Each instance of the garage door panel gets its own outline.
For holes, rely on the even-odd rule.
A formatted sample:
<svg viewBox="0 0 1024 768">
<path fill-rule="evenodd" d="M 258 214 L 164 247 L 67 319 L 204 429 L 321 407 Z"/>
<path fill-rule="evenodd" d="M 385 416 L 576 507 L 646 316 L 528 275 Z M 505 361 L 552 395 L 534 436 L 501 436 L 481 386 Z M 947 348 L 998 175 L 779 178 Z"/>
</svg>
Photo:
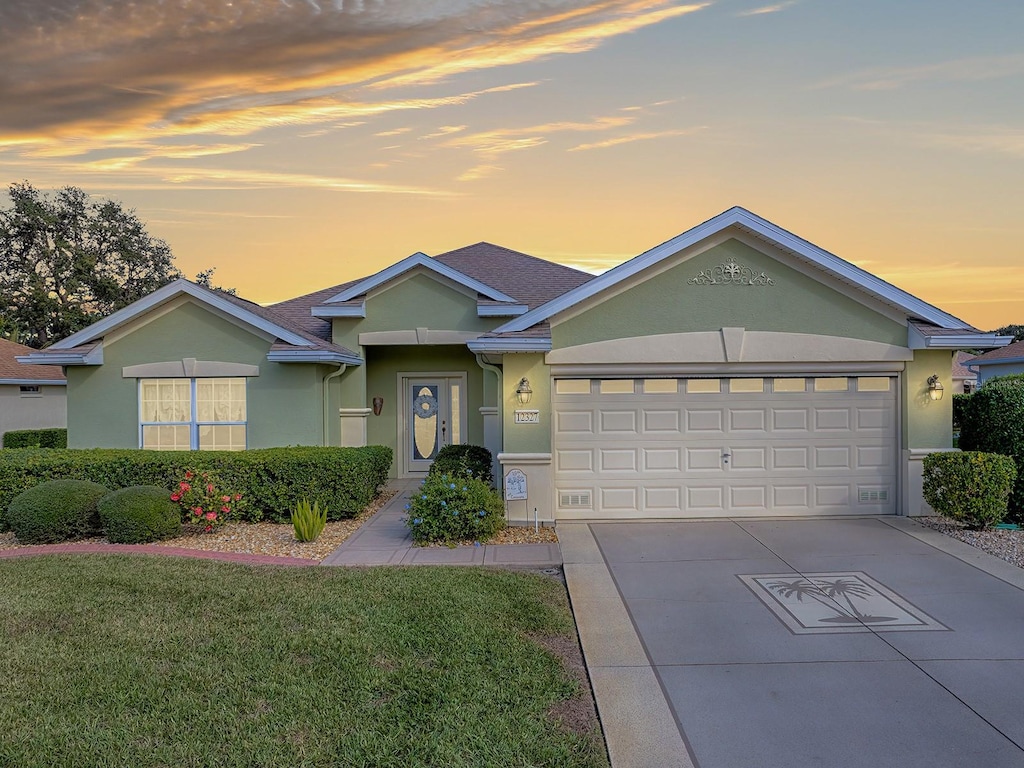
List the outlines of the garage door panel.
<svg viewBox="0 0 1024 768">
<path fill-rule="evenodd" d="M 688 409 L 686 412 L 686 430 L 690 433 L 722 433 L 724 424 L 723 411 L 720 409 L 709 410 L 701 409 Z"/>
<path fill-rule="evenodd" d="M 808 433 L 810 424 L 809 409 L 805 408 L 772 408 L 772 423 L 773 431 L 780 432 L 791 432 Z"/>
<path fill-rule="evenodd" d="M 556 426 L 556 434 L 570 434 L 574 433 L 590 435 L 594 433 L 593 424 L 593 412 L 589 411 L 561 411 L 556 414 L 555 422 Z"/>
<path fill-rule="evenodd" d="M 554 389 L 553 447 L 557 489 L 585 489 L 588 506 L 559 507 L 559 517 L 700 517 L 787 514 L 891 514 L 895 510 L 898 412 L 895 387 L 857 391 L 853 377 L 848 389 L 773 389 L 775 379 L 767 378 L 763 391 L 738 392 L 734 379 L 722 378 L 721 392 L 691 390 L 692 381 L 679 382 L 677 387 L 648 393 L 634 381 L 634 391 L 607 396 L 595 385 L 591 394 L 565 395 Z"/>
<path fill-rule="evenodd" d="M 556 470 L 562 472 L 576 472 L 581 471 L 589 473 L 593 471 L 593 452 L 591 449 L 581 450 L 568 450 L 560 449 L 555 451 L 556 461 Z"/>
<path fill-rule="evenodd" d="M 681 489 L 675 486 L 667 487 L 653 487 L 647 486 L 643 488 L 644 498 L 644 511 L 653 513 L 665 511 L 670 512 L 676 512 L 681 509 Z"/>
<path fill-rule="evenodd" d="M 610 472 L 624 471 L 633 472 L 637 471 L 636 451 L 631 449 L 599 449 L 601 471 Z"/>
<path fill-rule="evenodd" d="M 643 414 L 643 431 L 647 433 L 680 433 L 680 412 L 677 410 L 658 410 L 644 409 Z"/>
<path fill-rule="evenodd" d="M 675 447 L 671 448 L 643 448 L 643 470 L 649 472 L 670 471 L 677 472 L 681 470 L 681 450 Z"/>
<path fill-rule="evenodd" d="M 767 469 L 767 447 L 758 447 L 742 448 L 732 447 L 731 451 L 730 464 L 729 469 L 737 471 L 750 470 L 758 470 L 762 471 Z"/>
<path fill-rule="evenodd" d="M 600 412 L 600 430 L 602 433 L 625 434 L 635 434 L 637 431 L 637 413 L 633 410 L 605 410 Z"/>
<path fill-rule="evenodd" d="M 843 431 L 849 431 L 851 423 L 850 408 L 844 407 L 842 408 L 816 408 L 814 412 L 814 420 L 815 430 L 819 432 L 836 430 Z"/>
<path fill-rule="evenodd" d="M 723 471 L 722 454 L 722 448 L 686 448 L 686 470 L 691 471 L 713 470 L 718 471 Z"/>
</svg>

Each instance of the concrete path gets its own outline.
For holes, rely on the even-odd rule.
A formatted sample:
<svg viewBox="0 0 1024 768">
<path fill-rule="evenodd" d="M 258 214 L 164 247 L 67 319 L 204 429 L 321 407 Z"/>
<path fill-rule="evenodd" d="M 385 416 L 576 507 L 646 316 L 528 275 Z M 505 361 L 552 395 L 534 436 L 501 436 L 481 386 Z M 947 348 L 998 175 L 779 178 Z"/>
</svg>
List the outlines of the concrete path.
<svg viewBox="0 0 1024 768">
<path fill-rule="evenodd" d="M 1020 767 L 1024 759 L 1024 571 L 901 517 L 834 520 L 735 520 L 650 523 L 559 524 L 558 529 L 568 586 L 613 765 L 700 768 L 869 768 Z"/>
<path fill-rule="evenodd" d="M 562 566 L 562 559 L 558 544 L 483 545 L 474 547 L 414 547 L 408 529 L 403 520 L 407 515 L 405 507 L 410 497 L 419 487 L 418 479 L 393 482 L 392 488 L 399 492 L 320 564 L 331 566 L 405 565 L 485 565 L 522 568 L 545 568 Z"/>
</svg>

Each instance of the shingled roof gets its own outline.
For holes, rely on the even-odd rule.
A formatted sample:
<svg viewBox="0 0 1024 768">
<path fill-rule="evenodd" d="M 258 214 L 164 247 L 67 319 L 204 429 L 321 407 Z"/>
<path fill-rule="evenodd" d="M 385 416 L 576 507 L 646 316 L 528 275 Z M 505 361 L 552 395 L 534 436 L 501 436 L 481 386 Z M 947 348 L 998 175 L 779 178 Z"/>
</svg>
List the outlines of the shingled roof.
<svg viewBox="0 0 1024 768">
<path fill-rule="evenodd" d="M 972 365 L 994 363 L 1010 360 L 1024 359 L 1024 341 L 1018 341 L 1007 346 L 990 351 L 982 355 L 973 358 L 966 362 Z"/>
<path fill-rule="evenodd" d="M 31 354 L 37 350 L 4 339 L 0 339 L 0 383 L 28 381 L 61 385 L 65 385 L 65 379 L 61 369 L 43 365 L 20 364 L 15 357 Z"/>
</svg>

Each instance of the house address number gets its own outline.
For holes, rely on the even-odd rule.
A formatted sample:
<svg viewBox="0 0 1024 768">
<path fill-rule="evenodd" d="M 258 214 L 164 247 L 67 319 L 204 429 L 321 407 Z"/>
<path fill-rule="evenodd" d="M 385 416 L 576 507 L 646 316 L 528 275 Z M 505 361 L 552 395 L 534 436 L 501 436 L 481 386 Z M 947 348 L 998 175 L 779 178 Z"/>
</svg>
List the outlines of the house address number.
<svg viewBox="0 0 1024 768">
<path fill-rule="evenodd" d="M 514 413 L 514 424 L 540 424 L 539 410 L 516 410 Z"/>
</svg>

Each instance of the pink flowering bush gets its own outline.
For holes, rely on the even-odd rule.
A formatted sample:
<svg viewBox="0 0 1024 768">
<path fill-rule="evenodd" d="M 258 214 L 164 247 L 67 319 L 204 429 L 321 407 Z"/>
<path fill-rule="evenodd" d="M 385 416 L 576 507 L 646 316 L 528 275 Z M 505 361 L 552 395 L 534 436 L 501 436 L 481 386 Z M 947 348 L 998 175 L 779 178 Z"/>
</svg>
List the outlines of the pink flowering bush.
<svg viewBox="0 0 1024 768">
<path fill-rule="evenodd" d="M 185 473 L 176 490 L 171 494 L 170 499 L 182 507 L 184 521 L 201 527 L 204 532 L 209 532 L 221 526 L 240 512 L 243 499 L 242 494 L 232 493 L 219 487 L 220 482 L 216 475 L 207 471 L 194 472 L 190 470 Z"/>
</svg>

